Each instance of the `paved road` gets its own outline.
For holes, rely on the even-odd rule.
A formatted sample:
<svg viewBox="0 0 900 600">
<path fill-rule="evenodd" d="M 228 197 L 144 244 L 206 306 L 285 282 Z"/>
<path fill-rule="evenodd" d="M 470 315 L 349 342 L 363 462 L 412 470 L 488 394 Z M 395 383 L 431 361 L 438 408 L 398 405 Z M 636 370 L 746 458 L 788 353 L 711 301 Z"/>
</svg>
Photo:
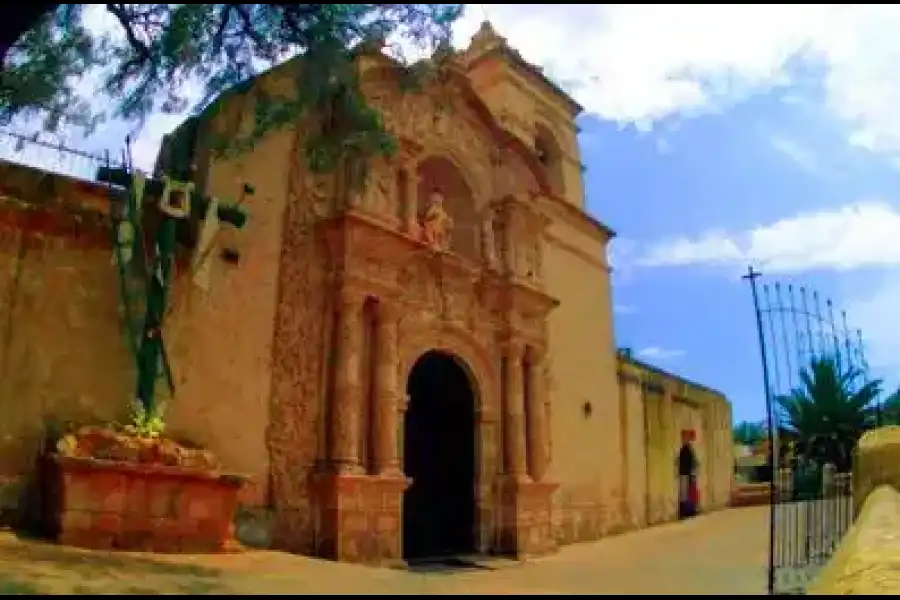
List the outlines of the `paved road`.
<svg viewBox="0 0 900 600">
<path fill-rule="evenodd" d="M 767 511 L 766 507 L 728 510 L 682 523 L 671 524 L 610 538 L 595 543 L 567 546 L 555 555 L 522 563 L 491 563 L 489 568 L 459 572 L 424 573 L 360 567 L 271 552 L 259 552 L 222 556 L 147 558 L 132 555 L 91 553 L 40 544 L 25 544 L 9 536 L 0 538 L 0 593 L 5 586 L 30 586 L 46 593 L 111 593 L 334 594 L 404 595 L 411 594 L 611 594 L 726 595 L 765 594 Z"/>
</svg>

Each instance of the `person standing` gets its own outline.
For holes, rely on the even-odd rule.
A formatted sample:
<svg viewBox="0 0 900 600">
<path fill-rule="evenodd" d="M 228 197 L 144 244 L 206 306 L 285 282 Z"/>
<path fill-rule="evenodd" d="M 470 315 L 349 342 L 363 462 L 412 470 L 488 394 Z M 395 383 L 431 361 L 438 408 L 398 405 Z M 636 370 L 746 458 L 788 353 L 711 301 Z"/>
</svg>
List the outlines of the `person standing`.
<svg viewBox="0 0 900 600">
<path fill-rule="evenodd" d="M 697 480 L 698 463 L 692 445 L 695 433 L 691 430 L 682 430 L 682 442 L 677 461 L 679 488 L 679 518 L 683 519 L 692 517 L 696 515 L 699 502 L 699 491 Z"/>
</svg>

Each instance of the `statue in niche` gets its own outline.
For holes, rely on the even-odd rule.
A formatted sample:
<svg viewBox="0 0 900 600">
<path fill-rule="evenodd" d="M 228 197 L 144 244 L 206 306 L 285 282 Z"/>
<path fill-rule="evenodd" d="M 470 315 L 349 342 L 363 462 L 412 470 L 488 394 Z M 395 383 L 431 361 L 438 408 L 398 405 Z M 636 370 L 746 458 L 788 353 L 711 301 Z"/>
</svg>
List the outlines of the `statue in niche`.
<svg viewBox="0 0 900 600">
<path fill-rule="evenodd" d="M 451 230 L 453 226 L 453 220 L 443 207 L 444 197 L 436 188 L 429 195 L 422 225 L 423 240 L 432 247 L 444 251 L 449 250 Z"/>
</svg>

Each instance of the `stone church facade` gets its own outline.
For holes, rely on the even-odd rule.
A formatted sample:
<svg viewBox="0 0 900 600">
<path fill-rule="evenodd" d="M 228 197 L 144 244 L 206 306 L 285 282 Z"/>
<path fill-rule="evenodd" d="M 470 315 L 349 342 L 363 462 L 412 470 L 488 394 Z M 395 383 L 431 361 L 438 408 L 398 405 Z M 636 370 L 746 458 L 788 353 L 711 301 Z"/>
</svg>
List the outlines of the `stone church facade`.
<svg viewBox="0 0 900 600">
<path fill-rule="evenodd" d="M 180 398 L 168 409 L 171 426 L 213 449 L 229 467 L 254 478 L 244 500 L 249 514 L 268 515 L 272 546 L 341 560 L 383 563 L 403 558 L 410 505 L 412 439 L 406 412 L 429 401 L 410 392 L 412 374 L 427 354 L 447 358 L 464 374 L 470 396 L 470 448 L 451 449 L 472 468 L 460 481 L 471 507 L 469 552 L 527 555 L 549 552 L 559 545 L 674 518 L 676 482 L 671 470 L 679 442 L 671 402 L 680 392 L 676 381 L 659 385 L 662 410 L 650 411 L 641 369 L 616 358 L 607 247 L 613 231 L 586 213 L 574 119 L 581 109 L 485 24 L 467 49 L 455 56 L 451 75 L 437 87 L 402 93 L 394 63 L 377 51 L 358 58 L 365 93 L 399 143 L 399 153 L 373 163 L 362 191 L 341 190 L 336 178 L 310 173 L 299 159 L 302 127 L 270 133 L 250 153 L 215 160 L 198 137 L 194 161 L 207 194 L 232 197 L 242 181 L 252 181 L 257 193 L 246 201 L 252 221 L 231 243 L 241 253 L 239 264 L 216 264 L 207 291 L 194 290 L 183 314 L 175 315 L 171 345 Z M 722 396 L 709 394 L 686 404 L 703 444 L 705 509 L 724 507 L 730 484 L 730 409 Z M 210 127 L 246 127 L 255 88 L 278 89 L 285 81 L 284 66 L 261 76 L 247 92 L 226 95 Z M 439 385 L 422 394 L 443 395 Z M 436 455 L 452 451 L 431 446 Z"/>
</svg>

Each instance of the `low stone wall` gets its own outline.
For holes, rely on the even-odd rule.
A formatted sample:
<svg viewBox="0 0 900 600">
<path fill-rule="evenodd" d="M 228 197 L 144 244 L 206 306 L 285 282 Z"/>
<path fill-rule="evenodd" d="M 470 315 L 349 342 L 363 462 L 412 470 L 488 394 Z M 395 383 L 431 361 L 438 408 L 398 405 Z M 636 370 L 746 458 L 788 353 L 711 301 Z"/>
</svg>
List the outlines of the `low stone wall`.
<svg viewBox="0 0 900 600">
<path fill-rule="evenodd" d="M 730 502 L 730 507 L 744 507 L 765 505 L 769 503 L 771 498 L 771 484 L 767 482 L 761 483 L 747 483 L 737 484 L 733 490 Z"/>
<path fill-rule="evenodd" d="M 900 490 L 900 427 L 888 427 L 868 432 L 859 442 L 855 459 L 853 481 L 854 503 L 858 511 L 856 521 L 842 541 L 838 550 L 807 591 L 808 595 L 900 595 Z"/>
</svg>

